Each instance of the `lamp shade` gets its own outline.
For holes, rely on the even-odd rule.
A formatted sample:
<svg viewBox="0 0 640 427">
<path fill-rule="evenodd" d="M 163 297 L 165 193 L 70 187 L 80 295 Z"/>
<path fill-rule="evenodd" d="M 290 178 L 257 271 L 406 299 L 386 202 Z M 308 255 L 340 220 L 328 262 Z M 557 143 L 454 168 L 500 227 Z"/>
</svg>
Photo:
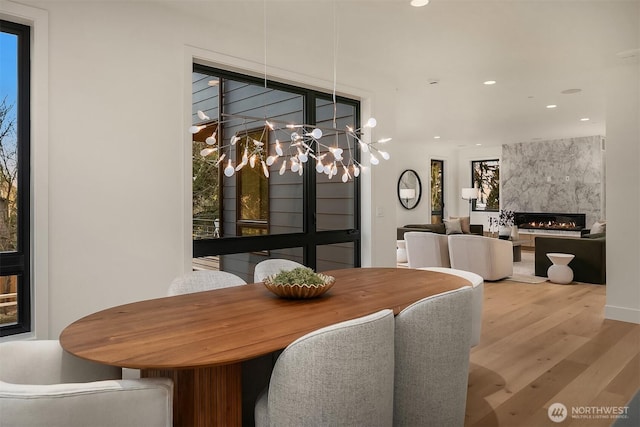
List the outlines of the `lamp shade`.
<svg viewBox="0 0 640 427">
<path fill-rule="evenodd" d="M 467 200 L 477 199 L 478 197 L 478 189 L 476 188 L 462 188 L 461 191 L 461 198 Z"/>
<path fill-rule="evenodd" d="M 400 189 L 400 198 L 405 199 L 414 199 L 416 195 L 416 190 L 414 189 Z"/>
</svg>

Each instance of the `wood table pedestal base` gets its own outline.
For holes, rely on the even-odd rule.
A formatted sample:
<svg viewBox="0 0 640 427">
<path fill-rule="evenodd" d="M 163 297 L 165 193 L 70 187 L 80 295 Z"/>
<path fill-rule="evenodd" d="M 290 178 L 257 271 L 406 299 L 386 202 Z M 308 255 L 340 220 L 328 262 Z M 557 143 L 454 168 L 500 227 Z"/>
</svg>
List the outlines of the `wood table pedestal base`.
<svg viewBox="0 0 640 427">
<path fill-rule="evenodd" d="M 184 427 L 241 426 L 242 408 L 242 378 L 241 363 L 205 368 L 168 370 L 158 369 L 145 369 L 141 371 L 141 377 L 160 377 L 171 378 L 174 383 L 173 426 Z"/>
</svg>

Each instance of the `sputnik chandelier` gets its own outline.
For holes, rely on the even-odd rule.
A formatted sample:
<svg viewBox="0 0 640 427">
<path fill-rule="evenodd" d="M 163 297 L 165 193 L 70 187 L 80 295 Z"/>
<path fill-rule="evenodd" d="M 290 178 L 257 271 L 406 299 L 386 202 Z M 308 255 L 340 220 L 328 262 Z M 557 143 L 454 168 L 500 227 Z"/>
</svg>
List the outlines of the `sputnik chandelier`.
<svg viewBox="0 0 640 427">
<path fill-rule="evenodd" d="M 370 154 L 369 161 L 372 165 L 380 164 L 378 156 L 387 161 L 390 157 L 389 153 L 378 149 L 375 144 L 388 142 L 392 138 L 385 138 L 373 143 L 363 141 L 363 128 L 374 128 L 377 123 L 376 119 L 370 117 L 363 127 L 356 129 L 347 125 L 345 130 L 337 130 L 336 122 L 337 36 L 335 0 L 333 0 L 333 129 L 323 129 L 319 127 L 303 124 L 288 124 L 274 119 L 260 118 L 221 113 L 218 121 L 191 126 L 189 130 L 194 135 L 210 127 L 214 128 L 210 136 L 204 140 L 208 147 L 201 150 L 200 155 L 204 157 L 217 153 L 216 166 L 224 165 L 224 176 L 231 177 L 247 165 L 252 168 L 261 167 L 264 175 L 268 178 L 270 174 L 270 167 L 280 161 L 279 174 L 283 175 L 287 170 L 302 175 L 306 164 L 312 159 L 317 173 L 327 175 L 329 180 L 342 172 L 341 180 L 345 183 L 360 175 L 363 165 L 354 158 L 354 149 L 359 146 L 361 152 Z M 251 136 L 256 134 L 245 130 L 231 136 L 226 144 L 222 139 L 223 124 L 236 120 L 265 123 L 259 140 Z M 267 0 L 263 0 L 264 36 L 264 88 L 267 89 Z M 348 157 L 345 161 L 344 149 L 339 146 L 340 137 L 345 137 Z M 242 156 L 235 166 L 231 156 L 237 150 L 242 152 Z M 197 116 L 202 122 L 211 120 L 203 111 L 197 110 Z M 324 135 L 326 139 L 334 139 L 334 144 L 321 142 Z"/>
<path fill-rule="evenodd" d="M 362 128 L 356 129 L 347 126 L 345 130 L 325 129 L 335 139 L 336 145 L 328 145 L 322 142 L 323 132 L 322 128 L 301 124 L 286 124 L 275 120 L 228 114 L 222 113 L 222 121 L 190 126 L 189 132 L 193 134 L 199 133 L 209 127 L 214 127 L 213 133 L 204 140 L 208 147 L 201 150 L 200 155 L 204 157 L 218 153 L 216 166 L 223 165 L 225 176 L 230 177 L 247 165 L 252 168 L 261 167 L 264 175 L 268 178 L 270 174 L 269 167 L 280 161 L 279 174 L 283 175 L 287 170 L 302 175 L 304 169 L 312 158 L 315 163 L 316 173 L 324 173 L 330 179 L 342 172 L 341 180 L 346 183 L 349 179 L 358 177 L 363 167 L 361 163 L 355 160 L 353 150 L 357 143 L 363 153 L 369 153 L 369 162 L 373 165 L 379 164 L 380 158 L 387 160 L 391 157 L 388 152 L 378 149 L 374 144 L 389 142 L 391 138 L 382 139 L 373 143 L 363 141 L 361 132 L 363 128 L 374 128 L 377 124 L 376 119 L 370 118 Z M 220 132 L 222 124 L 237 120 L 245 121 L 264 121 L 265 125 L 260 140 L 250 136 L 248 131 L 238 132 L 231 136 L 227 143 L 223 142 Z M 238 142 L 244 140 L 241 159 L 235 166 L 230 154 Z M 344 149 L 339 147 L 337 143 L 340 136 L 346 139 L 348 155 L 345 160 Z M 198 118 L 203 121 L 211 120 L 203 111 L 197 111 Z M 269 141 L 275 141 L 270 154 Z"/>
</svg>

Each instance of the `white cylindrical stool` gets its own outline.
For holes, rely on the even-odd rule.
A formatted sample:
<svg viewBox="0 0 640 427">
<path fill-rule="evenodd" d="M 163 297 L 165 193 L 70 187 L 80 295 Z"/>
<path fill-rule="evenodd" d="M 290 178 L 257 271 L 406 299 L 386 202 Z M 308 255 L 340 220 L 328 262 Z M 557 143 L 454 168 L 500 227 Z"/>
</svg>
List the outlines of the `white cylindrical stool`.
<svg viewBox="0 0 640 427">
<path fill-rule="evenodd" d="M 568 265 L 575 255 L 562 253 L 547 253 L 546 255 L 551 261 L 554 264 L 548 268 L 547 275 L 551 282 L 559 284 L 567 284 L 573 282 L 573 271 Z"/>
<path fill-rule="evenodd" d="M 406 245 L 405 240 L 397 240 L 397 263 L 407 263 L 408 261 L 406 249 Z"/>
</svg>

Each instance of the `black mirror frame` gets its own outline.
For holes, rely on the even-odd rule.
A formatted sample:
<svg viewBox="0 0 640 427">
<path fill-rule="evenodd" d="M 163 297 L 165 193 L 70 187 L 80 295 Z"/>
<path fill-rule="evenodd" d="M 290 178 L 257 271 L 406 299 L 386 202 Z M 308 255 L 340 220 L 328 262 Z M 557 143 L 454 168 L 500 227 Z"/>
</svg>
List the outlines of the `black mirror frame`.
<svg viewBox="0 0 640 427">
<path fill-rule="evenodd" d="M 420 178 L 416 171 L 411 169 L 405 169 L 401 174 L 398 180 L 397 187 L 397 196 L 400 203 L 406 210 L 411 210 L 417 207 L 420 202 L 422 193 L 422 186 Z M 402 180 L 405 174 L 413 174 L 417 182 L 416 195 L 415 203 L 410 204 L 406 201 L 400 197 L 400 193 Z"/>
</svg>

